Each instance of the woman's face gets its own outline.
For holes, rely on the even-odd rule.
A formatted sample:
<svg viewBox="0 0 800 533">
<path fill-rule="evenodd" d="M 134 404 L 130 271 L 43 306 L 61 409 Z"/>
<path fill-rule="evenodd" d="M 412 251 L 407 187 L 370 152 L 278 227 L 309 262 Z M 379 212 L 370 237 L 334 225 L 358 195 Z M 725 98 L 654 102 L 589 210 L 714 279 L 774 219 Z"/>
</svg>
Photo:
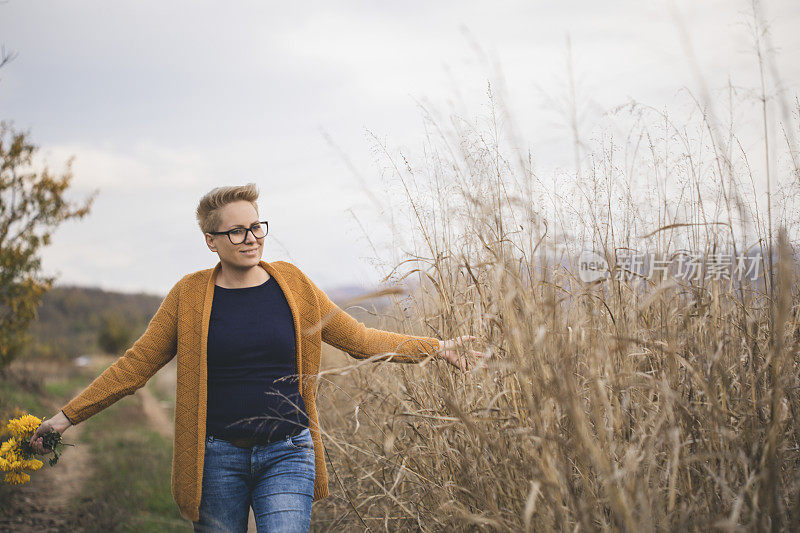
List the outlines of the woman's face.
<svg viewBox="0 0 800 533">
<path fill-rule="evenodd" d="M 257 239 L 248 230 L 244 243 L 234 245 L 226 234 L 216 235 L 205 234 L 207 245 L 213 251 L 218 253 L 221 262 L 226 266 L 244 269 L 258 265 L 262 256 L 264 238 Z M 221 224 L 216 231 L 227 231 L 237 227 L 248 228 L 259 222 L 258 214 L 250 202 L 241 200 L 229 203 L 220 209 Z"/>
</svg>

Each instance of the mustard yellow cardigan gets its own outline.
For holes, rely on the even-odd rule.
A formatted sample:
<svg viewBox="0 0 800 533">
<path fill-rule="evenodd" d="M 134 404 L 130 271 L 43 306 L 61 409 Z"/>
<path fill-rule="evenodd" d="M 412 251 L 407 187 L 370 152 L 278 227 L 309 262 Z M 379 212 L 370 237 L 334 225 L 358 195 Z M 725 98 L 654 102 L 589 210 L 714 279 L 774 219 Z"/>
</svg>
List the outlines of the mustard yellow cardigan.
<svg viewBox="0 0 800 533">
<path fill-rule="evenodd" d="M 207 394 L 207 337 L 215 282 L 221 263 L 214 267 L 186 275 L 169 291 L 144 333 L 126 352 L 62 409 L 73 424 L 78 424 L 140 388 L 161 368 L 177 354 L 177 379 L 174 422 L 175 426 L 171 479 L 172 493 L 182 516 L 191 521 L 198 521 L 204 460 Z M 290 306 L 296 335 L 296 357 L 300 391 L 306 406 L 314 446 L 316 475 L 314 501 L 328 496 L 327 473 L 315 401 L 315 384 L 320 365 L 322 340 L 358 359 L 383 354 L 375 360 L 387 359 L 396 362 L 415 363 L 440 350 L 437 338 L 411 336 L 369 328 L 340 309 L 295 265 L 285 261 L 266 262 L 261 260 L 260 265 L 278 282 Z"/>
</svg>

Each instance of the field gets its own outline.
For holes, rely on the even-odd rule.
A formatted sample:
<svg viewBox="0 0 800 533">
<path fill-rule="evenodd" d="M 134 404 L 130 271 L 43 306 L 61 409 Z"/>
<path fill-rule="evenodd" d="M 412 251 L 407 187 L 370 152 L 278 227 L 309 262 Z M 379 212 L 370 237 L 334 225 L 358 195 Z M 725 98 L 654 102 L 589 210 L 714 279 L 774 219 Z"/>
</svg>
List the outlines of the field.
<svg viewBox="0 0 800 533">
<path fill-rule="evenodd" d="M 446 339 L 469 334 L 479 338 L 474 347 L 494 354 L 489 370 L 462 374 L 441 361 L 420 365 L 348 365 L 325 374 L 330 380 L 321 386 L 323 426 L 327 432 L 333 496 L 316 510 L 335 517 L 334 530 L 500 531 L 732 531 L 797 530 L 800 526 L 800 413 L 797 223 L 800 170 L 797 148 L 800 103 L 771 96 L 783 111 L 779 137 L 770 137 L 765 96 L 752 105 L 720 90 L 720 106 L 754 113 L 764 119 L 762 137 L 745 145 L 737 135 L 737 121 L 723 122 L 710 113 L 711 101 L 688 94 L 686 113 L 671 114 L 633 101 L 608 115 L 616 127 L 626 123 L 629 129 L 588 145 L 576 138 L 575 167 L 545 178 L 536 171 L 532 154 L 522 157 L 510 114 L 489 88 L 490 111 L 480 122 L 426 113 L 427 143 L 419 160 L 374 141 L 391 178 L 387 187 L 406 200 L 397 204 L 398 226 L 412 228 L 404 260 L 387 264 L 388 284 L 409 277 L 419 280 L 419 291 L 399 301 L 379 327 Z M 774 156 L 769 143 L 783 147 Z"/>
<path fill-rule="evenodd" d="M 785 531 L 800 530 L 800 295 L 797 247 L 800 188 L 800 100 L 761 92 L 751 102 L 738 101 L 731 86 L 710 96 L 686 94 L 685 107 L 674 113 L 633 101 L 608 113 L 610 135 L 587 141 L 575 137 L 575 166 L 543 176 L 514 133 L 513 116 L 503 105 L 502 93 L 489 86 L 489 114 L 478 121 L 423 111 L 429 136 L 422 157 L 401 153 L 375 139 L 375 150 L 389 171 L 385 189 L 396 200 L 394 222 L 409 243 L 401 260 L 385 261 L 385 286 L 411 280 L 413 289 L 375 315 L 359 314 L 371 327 L 447 339 L 470 334 L 477 339 L 464 348 L 492 353 L 489 369 L 462 372 L 438 359 L 417 365 L 356 361 L 326 346 L 317 402 L 328 464 L 330 497 L 313 504 L 312 531 Z M 41 476 L 18 494 L 3 486 L 0 526 L 20 530 L 186 531 L 169 494 L 169 461 L 174 379 L 165 369 L 142 391 L 90 419 L 76 436 L 84 458 L 64 456 L 64 463 L 84 464 L 78 483 Z M 69 362 L 34 359 L 10 368 L 0 381 L 3 417 L 16 411 L 50 412 L 86 384 L 109 360 L 79 372 Z M 741 109 L 764 121 L 757 142 L 743 142 L 733 112 L 726 121 L 710 112 L 715 98 L 727 109 Z M 767 119 L 767 100 L 779 110 L 779 125 Z M 45 505 L 36 494 L 54 494 Z"/>
</svg>

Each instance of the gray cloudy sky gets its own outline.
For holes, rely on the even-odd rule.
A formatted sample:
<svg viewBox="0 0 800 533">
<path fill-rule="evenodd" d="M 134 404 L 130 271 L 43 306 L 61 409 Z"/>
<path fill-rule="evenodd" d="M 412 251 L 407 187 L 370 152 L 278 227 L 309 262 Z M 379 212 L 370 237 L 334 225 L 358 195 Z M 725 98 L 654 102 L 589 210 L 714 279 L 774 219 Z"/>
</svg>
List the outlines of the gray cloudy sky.
<svg viewBox="0 0 800 533">
<path fill-rule="evenodd" d="M 0 42 L 19 56 L 0 72 L 0 118 L 13 120 L 17 128 L 29 130 L 48 164 L 57 170 L 74 154 L 74 191 L 77 197 L 97 187 L 101 191 L 88 218 L 63 225 L 43 255 L 45 271 L 59 275 L 59 282 L 164 294 L 183 274 L 215 265 L 217 258 L 206 247 L 192 215 L 199 197 L 214 186 L 257 182 L 262 192 L 259 208 L 271 225 L 263 259 L 293 261 L 325 290 L 343 284 L 374 284 L 380 276 L 368 261 L 374 254 L 354 214 L 386 257 L 400 253 L 382 214 L 323 132 L 346 154 L 371 190 L 386 190 L 367 130 L 386 140 L 394 150 L 420 151 L 425 133 L 417 100 L 448 113 L 452 108 L 469 117 L 486 112 L 486 85 L 500 67 L 520 135 L 545 167 L 571 161 L 570 133 L 547 99 L 564 91 L 566 36 L 570 35 L 576 75 L 595 113 L 633 97 L 657 107 L 669 106 L 681 86 L 695 87 L 670 7 L 679 12 L 693 41 L 697 62 L 712 87 L 724 86 L 729 77 L 739 84 L 755 84 L 757 73 L 746 25 L 749 2 L 732 0 L 633 1 L 417 2 L 118 1 L 10 0 L 0 4 Z M 800 79 L 800 1 L 770 0 L 762 4 L 779 51 L 778 63 L 786 83 L 795 87 Z M 591 135 L 591 114 L 582 133 Z"/>
</svg>

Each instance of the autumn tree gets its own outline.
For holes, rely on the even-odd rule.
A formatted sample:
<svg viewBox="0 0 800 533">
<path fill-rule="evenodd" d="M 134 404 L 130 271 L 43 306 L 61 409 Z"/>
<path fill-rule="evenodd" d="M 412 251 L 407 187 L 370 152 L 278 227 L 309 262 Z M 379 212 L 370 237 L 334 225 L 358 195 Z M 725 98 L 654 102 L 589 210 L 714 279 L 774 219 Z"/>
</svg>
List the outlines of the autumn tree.
<svg viewBox="0 0 800 533">
<path fill-rule="evenodd" d="M 39 168 L 34 160 L 38 147 L 29 142 L 27 133 L 16 131 L 8 122 L 0 122 L 0 369 L 4 368 L 18 355 L 29 339 L 27 329 L 37 315 L 37 308 L 43 295 L 52 285 L 54 278 L 44 276 L 41 270 L 40 249 L 50 243 L 52 234 L 61 222 L 87 215 L 98 191 L 94 191 L 80 204 L 68 201 L 66 194 L 72 179 L 71 160 L 59 176 L 45 167 Z"/>
<path fill-rule="evenodd" d="M 120 313 L 109 313 L 102 316 L 97 342 L 103 352 L 107 354 L 117 354 L 123 351 L 133 336 L 133 332 L 127 320 Z"/>
</svg>

